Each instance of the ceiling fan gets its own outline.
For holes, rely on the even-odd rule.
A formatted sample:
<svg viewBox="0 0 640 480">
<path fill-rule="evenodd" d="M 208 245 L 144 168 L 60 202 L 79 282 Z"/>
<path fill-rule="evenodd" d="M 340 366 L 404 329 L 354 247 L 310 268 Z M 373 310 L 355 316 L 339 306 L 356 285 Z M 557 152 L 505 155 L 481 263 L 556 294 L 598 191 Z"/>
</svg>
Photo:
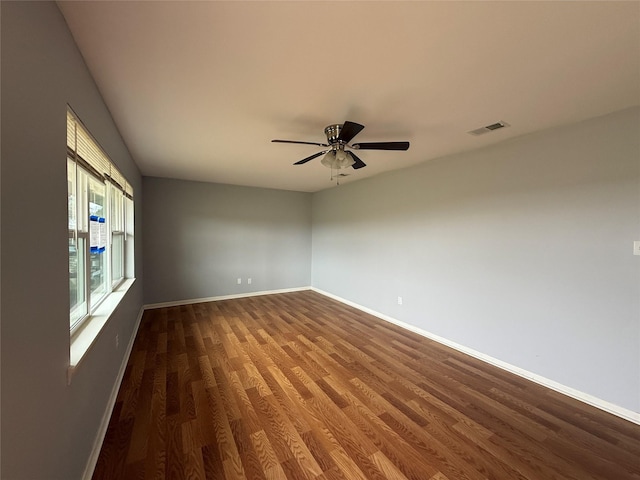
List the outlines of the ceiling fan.
<svg viewBox="0 0 640 480">
<path fill-rule="evenodd" d="M 335 124 L 327 126 L 324 130 L 327 139 L 327 143 L 322 143 L 288 140 L 281 140 L 275 139 L 271 142 L 283 143 L 306 144 L 329 148 L 294 163 L 294 165 L 300 165 L 308 162 L 320 156 L 326 155 L 320 162 L 329 168 L 338 170 L 344 168 L 352 167 L 354 169 L 359 169 L 367 166 L 352 150 L 400 150 L 404 151 L 408 150 L 410 143 L 406 141 L 400 142 L 365 142 L 350 144 L 349 143 L 358 133 L 364 129 L 364 126 L 354 122 L 346 121 L 342 124 Z"/>
</svg>

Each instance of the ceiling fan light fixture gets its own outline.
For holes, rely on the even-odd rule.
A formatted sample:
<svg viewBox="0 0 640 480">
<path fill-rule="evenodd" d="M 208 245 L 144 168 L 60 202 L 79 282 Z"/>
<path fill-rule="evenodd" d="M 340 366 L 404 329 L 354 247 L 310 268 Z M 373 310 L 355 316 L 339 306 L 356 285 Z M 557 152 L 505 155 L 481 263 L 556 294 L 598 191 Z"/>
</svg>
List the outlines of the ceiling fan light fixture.
<svg viewBox="0 0 640 480">
<path fill-rule="evenodd" d="M 322 164 L 328 168 L 337 170 L 347 168 L 353 165 L 355 161 L 351 155 L 347 152 L 342 149 L 335 149 L 337 150 L 332 150 L 325 155 L 321 161 Z"/>
</svg>

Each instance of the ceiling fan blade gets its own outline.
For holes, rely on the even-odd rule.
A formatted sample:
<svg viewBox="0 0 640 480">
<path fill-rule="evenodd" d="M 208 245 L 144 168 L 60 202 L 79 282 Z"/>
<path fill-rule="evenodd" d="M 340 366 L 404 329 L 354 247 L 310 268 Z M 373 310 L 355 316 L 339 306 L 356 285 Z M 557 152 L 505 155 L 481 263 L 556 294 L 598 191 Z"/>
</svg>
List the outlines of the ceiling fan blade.
<svg viewBox="0 0 640 480">
<path fill-rule="evenodd" d="M 283 140 L 275 139 L 271 142 L 282 143 L 303 144 L 313 145 L 318 146 L 328 147 L 330 145 L 323 143 L 309 142 L 301 141 Z"/>
<path fill-rule="evenodd" d="M 356 149 L 363 150 L 400 150 L 405 151 L 409 149 L 410 143 L 408 142 L 371 142 L 369 143 L 363 143 L 353 144 L 352 147 Z"/>
<path fill-rule="evenodd" d="M 364 162 L 351 151 L 347 152 L 352 156 L 355 162 L 352 166 L 354 170 L 355 169 L 359 169 L 365 167 L 366 165 Z"/>
<path fill-rule="evenodd" d="M 345 121 L 339 134 L 338 139 L 343 142 L 348 143 L 364 128 L 364 126 L 350 121 Z"/>
<path fill-rule="evenodd" d="M 315 154 L 305 158 L 299 161 L 294 163 L 294 165 L 300 165 L 308 162 L 309 161 L 314 159 L 328 152 L 330 150 L 326 150 Z"/>
</svg>

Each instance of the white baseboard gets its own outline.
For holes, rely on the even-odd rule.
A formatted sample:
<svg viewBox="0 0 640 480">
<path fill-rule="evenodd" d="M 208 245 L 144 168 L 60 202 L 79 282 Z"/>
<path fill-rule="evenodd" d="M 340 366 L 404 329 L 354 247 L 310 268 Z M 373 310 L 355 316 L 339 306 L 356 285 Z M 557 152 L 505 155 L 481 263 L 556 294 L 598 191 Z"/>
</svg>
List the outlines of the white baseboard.
<svg viewBox="0 0 640 480">
<path fill-rule="evenodd" d="M 134 343 L 144 311 L 144 306 L 140 310 L 135 322 L 132 334 L 123 357 L 122 362 L 101 421 L 100 426 L 93 445 L 92 450 L 82 477 L 83 480 L 91 480 L 96 466 L 109 423 L 117 398 L 117 397 Z"/>
<path fill-rule="evenodd" d="M 200 298 L 158 303 L 150 304 L 143 305 L 144 310 L 167 307 L 210 302 L 256 296 L 302 291 L 311 289 L 310 285 L 303 287 L 298 287 L 274 290 L 251 292 L 211 297 Z"/>
<path fill-rule="evenodd" d="M 640 425 L 640 413 L 619 406 L 557 382 L 495 358 L 421 329 L 345 299 L 311 286 L 311 290 L 398 326 L 430 339 L 504 370 L 529 380 L 600 409 L 634 423 Z"/>
</svg>

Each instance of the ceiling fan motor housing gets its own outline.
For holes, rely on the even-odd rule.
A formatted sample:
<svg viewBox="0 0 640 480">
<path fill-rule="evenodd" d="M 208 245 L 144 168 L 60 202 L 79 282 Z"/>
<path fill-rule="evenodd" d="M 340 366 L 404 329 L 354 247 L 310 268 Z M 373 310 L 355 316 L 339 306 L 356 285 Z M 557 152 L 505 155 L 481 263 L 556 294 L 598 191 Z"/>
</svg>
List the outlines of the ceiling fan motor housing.
<svg viewBox="0 0 640 480">
<path fill-rule="evenodd" d="M 327 140 L 329 144 L 333 145 L 340 142 L 339 140 L 339 136 L 343 126 L 342 124 L 333 124 L 335 125 L 330 125 L 325 128 L 324 132 L 327 137 Z"/>
</svg>

